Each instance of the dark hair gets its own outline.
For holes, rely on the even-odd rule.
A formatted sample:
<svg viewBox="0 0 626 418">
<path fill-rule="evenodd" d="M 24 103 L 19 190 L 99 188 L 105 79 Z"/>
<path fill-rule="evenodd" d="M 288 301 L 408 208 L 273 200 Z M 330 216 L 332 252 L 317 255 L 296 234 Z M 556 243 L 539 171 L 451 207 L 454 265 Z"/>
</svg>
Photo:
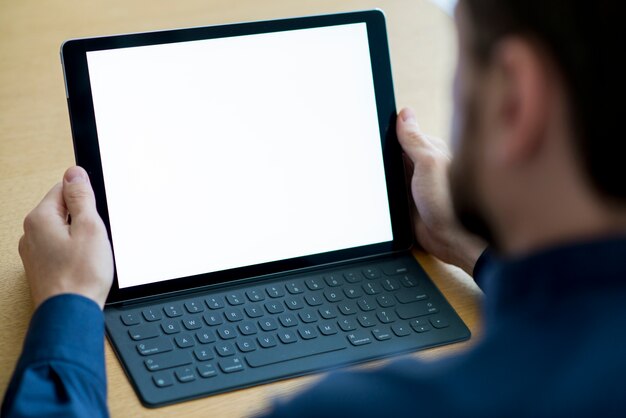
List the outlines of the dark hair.
<svg viewBox="0 0 626 418">
<path fill-rule="evenodd" d="M 469 18 L 474 54 L 480 62 L 488 59 L 494 45 L 506 35 L 522 35 L 540 43 L 551 56 L 562 75 L 569 97 L 571 121 L 575 135 L 575 145 L 591 183 L 600 193 L 621 203 L 626 203 L 626 146 L 621 145 L 626 138 L 626 72 L 623 65 L 626 37 L 626 20 L 624 1 L 614 0 L 461 0 Z"/>
</svg>

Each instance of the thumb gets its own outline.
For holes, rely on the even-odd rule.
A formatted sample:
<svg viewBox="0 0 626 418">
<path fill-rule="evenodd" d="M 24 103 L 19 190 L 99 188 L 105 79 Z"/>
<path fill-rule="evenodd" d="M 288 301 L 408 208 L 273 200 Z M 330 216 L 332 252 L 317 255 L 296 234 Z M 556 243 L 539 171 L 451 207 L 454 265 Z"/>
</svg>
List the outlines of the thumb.
<svg viewBox="0 0 626 418">
<path fill-rule="evenodd" d="M 397 125 L 396 129 L 399 142 L 404 151 L 411 161 L 415 162 L 424 148 L 429 146 L 429 143 L 425 136 L 421 131 L 416 119 L 414 112 L 409 108 L 404 108 L 399 114 L 397 120 Z"/>
<path fill-rule="evenodd" d="M 67 208 L 73 222 L 78 221 L 81 217 L 88 216 L 96 212 L 95 207 L 95 199 L 88 175 L 84 169 L 78 166 L 70 167 L 65 173 L 63 181 L 63 197 Z"/>
</svg>

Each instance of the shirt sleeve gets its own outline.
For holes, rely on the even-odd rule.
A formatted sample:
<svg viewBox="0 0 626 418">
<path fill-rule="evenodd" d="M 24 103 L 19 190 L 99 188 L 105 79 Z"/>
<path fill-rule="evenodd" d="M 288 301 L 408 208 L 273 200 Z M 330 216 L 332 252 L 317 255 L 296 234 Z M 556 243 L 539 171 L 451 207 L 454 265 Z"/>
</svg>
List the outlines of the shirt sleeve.
<svg viewBox="0 0 626 418">
<path fill-rule="evenodd" d="M 95 302 L 85 297 L 72 294 L 64 294 L 50 298 L 40 305 L 33 315 L 20 357 L 4 398 L 0 415 L 7 418 L 24 417 L 108 417 L 106 377 L 104 358 L 104 320 L 103 313 Z"/>
<path fill-rule="evenodd" d="M 485 274 L 486 267 L 493 261 L 494 257 L 493 251 L 488 246 L 481 254 L 475 264 L 472 275 L 476 283 L 480 288 L 484 290 L 483 281 Z"/>
</svg>

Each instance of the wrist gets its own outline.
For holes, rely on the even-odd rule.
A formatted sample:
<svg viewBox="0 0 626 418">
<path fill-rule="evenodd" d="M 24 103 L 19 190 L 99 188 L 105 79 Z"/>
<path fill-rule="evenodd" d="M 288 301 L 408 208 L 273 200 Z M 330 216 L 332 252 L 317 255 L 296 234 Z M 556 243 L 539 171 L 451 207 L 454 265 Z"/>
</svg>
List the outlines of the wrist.
<svg viewBox="0 0 626 418">
<path fill-rule="evenodd" d="M 473 277 L 474 270 L 476 263 L 487 247 L 487 243 L 475 235 L 464 234 L 457 247 L 458 249 L 455 265 L 459 267 L 469 275 Z"/>
</svg>

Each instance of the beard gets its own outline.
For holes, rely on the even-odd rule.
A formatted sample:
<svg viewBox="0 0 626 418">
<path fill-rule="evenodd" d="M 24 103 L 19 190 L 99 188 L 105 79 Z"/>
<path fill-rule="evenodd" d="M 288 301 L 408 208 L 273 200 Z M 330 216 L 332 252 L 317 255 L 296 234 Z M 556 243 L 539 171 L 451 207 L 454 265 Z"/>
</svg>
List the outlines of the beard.
<svg viewBox="0 0 626 418">
<path fill-rule="evenodd" d="M 452 129 L 452 143 L 454 151 L 454 157 L 449 167 L 450 191 L 454 214 L 462 226 L 470 232 L 482 238 L 491 246 L 497 247 L 494 238 L 493 230 L 480 199 L 477 181 L 477 169 L 480 159 L 478 141 L 480 133 L 479 120 L 479 105 L 478 94 L 472 94 L 467 98 L 463 100 L 455 90 L 454 107 Z"/>
</svg>

